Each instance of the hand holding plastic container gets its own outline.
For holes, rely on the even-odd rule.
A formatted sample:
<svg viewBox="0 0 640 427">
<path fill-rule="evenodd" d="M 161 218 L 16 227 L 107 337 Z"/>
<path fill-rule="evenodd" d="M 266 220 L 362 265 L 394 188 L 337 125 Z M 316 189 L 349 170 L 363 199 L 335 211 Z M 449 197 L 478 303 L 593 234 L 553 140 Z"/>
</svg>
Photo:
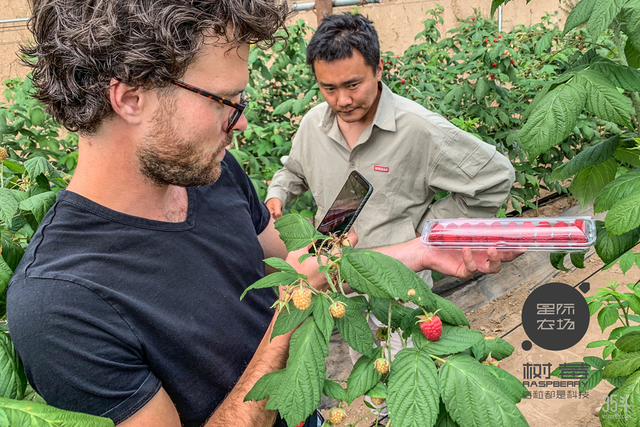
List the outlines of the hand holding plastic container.
<svg viewBox="0 0 640 427">
<path fill-rule="evenodd" d="M 594 220 L 588 217 L 558 217 L 556 218 L 522 218 L 450 219 L 430 220 L 425 224 L 421 237 L 422 243 L 435 249 L 461 249 L 467 247 L 473 249 L 487 249 L 493 246 L 499 250 L 509 250 L 520 249 L 540 251 L 563 252 L 584 252 L 596 242 L 596 232 Z"/>
</svg>

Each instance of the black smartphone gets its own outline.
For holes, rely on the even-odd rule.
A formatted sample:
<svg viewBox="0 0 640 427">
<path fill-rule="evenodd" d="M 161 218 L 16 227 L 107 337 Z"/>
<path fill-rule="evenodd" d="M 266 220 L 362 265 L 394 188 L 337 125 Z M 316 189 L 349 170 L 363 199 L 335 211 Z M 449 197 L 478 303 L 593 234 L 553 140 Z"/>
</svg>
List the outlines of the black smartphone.
<svg viewBox="0 0 640 427">
<path fill-rule="evenodd" d="M 343 234 L 348 232 L 371 195 L 374 187 L 357 171 L 352 171 L 332 205 L 317 228 L 318 231 L 326 235 L 332 233 Z"/>
</svg>

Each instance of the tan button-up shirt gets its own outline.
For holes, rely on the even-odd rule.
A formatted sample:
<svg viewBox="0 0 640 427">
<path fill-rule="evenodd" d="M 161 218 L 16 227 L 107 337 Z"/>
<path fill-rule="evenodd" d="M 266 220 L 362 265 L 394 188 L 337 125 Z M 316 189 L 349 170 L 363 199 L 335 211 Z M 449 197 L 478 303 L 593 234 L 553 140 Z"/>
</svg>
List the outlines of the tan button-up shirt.
<svg viewBox="0 0 640 427">
<path fill-rule="evenodd" d="M 514 179 L 514 172 L 510 161 L 492 146 L 461 130 L 439 115 L 412 101 L 392 93 L 388 87 L 382 84 L 382 92 L 373 122 L 363 132 L 351 150 L 340 132 L 335 114 L 325 102 L 316 106 L 302 120 L 283 168 L 276 173 L 268 190 L 267 200 L 276 196 L 285 204 L 310 188 L 318 207 L 316 223 L 324 217 L 351 171 L 357 170 L 373 185 L 373 193 L 353 226 L 359 238 L 358 248 L 366 248 L 405 242 L 415 237 L 415 232 L 421 233 L 425 221 L 435 218 L 490 217 L 496 213 L 508 195 Z M 453 193 L 436 202 L 429 208 L 435 194 L 447 189 Z"/>
</svg>

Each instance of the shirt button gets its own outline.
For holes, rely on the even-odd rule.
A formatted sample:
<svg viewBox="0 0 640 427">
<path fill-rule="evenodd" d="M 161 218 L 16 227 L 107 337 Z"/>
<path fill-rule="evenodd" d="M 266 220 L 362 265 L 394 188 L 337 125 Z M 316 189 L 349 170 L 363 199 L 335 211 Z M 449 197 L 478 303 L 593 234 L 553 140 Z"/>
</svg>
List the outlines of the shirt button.
<svg viewBox="0 0 640 427">
<path fill-rule="evenodd" d="M 351 168 L 355 168 L 355 162 L 353 161 L 352 160 L 349 164 Z"/>
</svg>

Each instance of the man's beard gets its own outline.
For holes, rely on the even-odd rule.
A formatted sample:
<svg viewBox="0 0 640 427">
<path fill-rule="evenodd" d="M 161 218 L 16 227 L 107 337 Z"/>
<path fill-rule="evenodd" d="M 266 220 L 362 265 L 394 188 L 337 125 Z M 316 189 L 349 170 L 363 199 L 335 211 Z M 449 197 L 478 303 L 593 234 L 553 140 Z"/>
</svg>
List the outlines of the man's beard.
<svg viewBox="0 0 640 427">
<path fill-rule="evenodd" d="M 142 174 L 153 183 L 159 186 L 172 185 L 183 187 L 193 187 L 210 185 L 218 179 L 221 173 L 221 162 L 217 157 L 220 151 L 230 144 L 232 140 L 232 133 L 228 133 L 222 146 L 207 158 L 203 157 L 202 151 L 193 141 L 186 141 L 179 136 L 173 124 L 170 112 L 175 111 L 175 100 L 171 101 L 164 99 L 153 116 L 153 124 L 155 131 L 146 135 L 137 151 L 137 156 Z"/>
</svg>

